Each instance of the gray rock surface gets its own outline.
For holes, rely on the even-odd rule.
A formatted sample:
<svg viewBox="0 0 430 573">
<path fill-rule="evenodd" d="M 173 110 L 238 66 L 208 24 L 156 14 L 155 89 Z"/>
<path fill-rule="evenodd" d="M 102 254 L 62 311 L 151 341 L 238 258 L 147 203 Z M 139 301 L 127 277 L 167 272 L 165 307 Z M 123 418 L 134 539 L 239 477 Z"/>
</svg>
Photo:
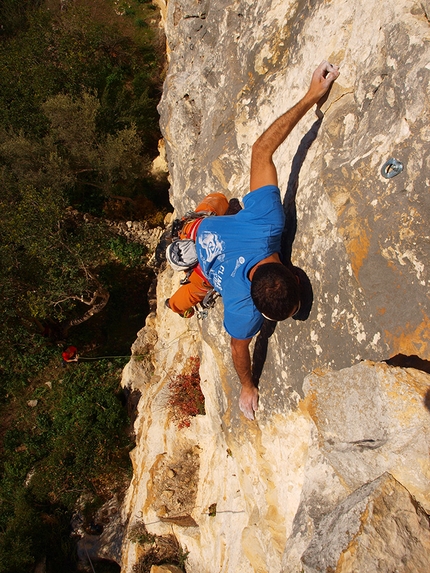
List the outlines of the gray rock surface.
<svg viewBox="0 0 430 573">
<path fill-rule="evenodd" d="M 156 309 L 133 347 L 134 354 L 147 354 L 147 359 L 134 358 L 125 370 L 123 383 L 142 392 L 136 426 L 137 445 L 132 454 L 134 475 L 123 509 L 123 522 L 129 528 L 141 520 L 152 534 L 173 534 L 188 552 L 187 573 L 313 573 L 317 571 L 425 571 L 428 544 L 425 513 L 430 511 L 429 423 L 430 371 L 429 267 L 430 33 L 428 2 L 405 0 L 358 1 L 288 0 L 172 0 L 161 5 L 170 61 L 159 108 L 171 181 L 170 198 L 178 216 L 193 208 L 209 192 L 222 190 L 229 197 L 241 198 L 248 192 L 251 145 L 262 131 L 305 93 L 313 69 L 324 59 L 340 65 L 341 73 L 322 108 L 322 121 L 310 110 L 274 157 L 287 216 L 284 252 L 307 274 L 312 287 L 313 303 L 307 320 L 281 322 L 272 333 L 265 329 L 253 348 L 255 364 L 260 368 L 260 406 L 255 423 L 246 421 L 238 410 L 239 384 L 231 362 L 229 340 L 222 327 L 222 299 L 204 320 L 184 320 L 165 309 L 164 302 L 179 284 L 179 275 L 166 268 L 158 277 Z M 199 356 L 206 415 L 194 417 L 190 427 L 178 432 L 168 407 L 169 381 L 183 370 L 189 356 Z M 180 503 L 181 485 L 164 487 L 171 475 L 164 471 L 181 452 L 198 452 L 198 470 L 186 501 L 186 513 L 196 526 L 162 521 L 156 488 L 172 489 L 175 505 Z M 122 571 L 130 573 L 144 551 L 124 537 Z M 393 157 L 403 162 L 403 172 L 388 180 L 380 172 L 385 162 Z M 393 367 L 381 362 L 396 356 L 392 363 L 416 368 Z"/>
<path fill-rule="evenodd" d="M 359 488 L 323 519 L 302 559 L 308 570 L 317 572 L 334 571 L 341 573 L 352 571 L 378 571 L 378 573 L 404 572 L 417 573 L 428 571 L 430 543 L 430 530 L 428 517 L 405 489 L 388 474 L 384 474 L 378 479 Z"/>
</svg>

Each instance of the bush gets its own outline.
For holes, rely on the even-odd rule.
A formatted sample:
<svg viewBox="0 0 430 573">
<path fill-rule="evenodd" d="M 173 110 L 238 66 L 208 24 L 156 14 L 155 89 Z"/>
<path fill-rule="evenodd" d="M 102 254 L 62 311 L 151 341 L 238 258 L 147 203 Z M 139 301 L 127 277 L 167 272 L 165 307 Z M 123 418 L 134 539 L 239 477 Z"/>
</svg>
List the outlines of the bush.
<svg viewBox="0 0 430 573">
<path fill-rule="evenodd" d="M 27 573 L 45 558 L 47 573 L 75 571 L 69 520 L 77 499 L 85 493 L 102 501 L 128 483 L 131 467 L 128 454 L 131 445 L 125 431 L 128 421 L 120 402 L 119 371 L 124 362 L 96 362 L 75 364 L 62 371 L 60 353 L 53 341 L 62 341 L 73 325 L 78 347 L 106 352 L 107 343 L 114 354 L 129 353 L 130 340 L 142 325 L 147 308 L 145 297 L 151 276 L 139 263 L 145 258 L 141 247 L 118 241 L 109 247 L 105 225 L 80 216 L 78 211 L 103 216 L 103 207 L 109 195 L 124 196 L 128 205 L 143 197 L 155 210 L 142 209 L 143 216 L 154 218 L 168 187 L 151 181 L 148 165 L 156 155 L 159 131 L 156 107 L 160 93 L 161 53 L 153 41 L 156 27 L 141 25 L 154 15 L 149 1 L 130 0 L 133 14 L 126 18 L 115 13 L 116 2 L 68 2 L 67 10 L 60 11 L 60 3 L 37 0 L 1 0 L 0 5 L 0 204 L 2 215 L 0 227 L 0 313 L 3 317 L 0 343 L 0 573 Z M 98 279 L 108 278 L 112 304 L 84 323 L 79 324 L 93 298 L 95 310 L 105 287 Z M 122 263 L 113 260 L 112 250 Z M 27 404 L 37 400 L 36 408 Z"/>
<path fill-rule="evenodd" d="M 191 418 L 199 414 L 205 415 L 204 397 L 200 385 L 200 377 L 199 373 L 200 361 L 198 357 L 191 357 L 188 360 L 183 372 L 175 377 L 169 385 L 170 395 L 168 403 L 173 412 L 173 416 L 178 428 L 190 427 Z"/>
<path fill-rule="evenodd" d="M 128 485 L 131 474 L 129 451 L 132 445 L 125 431 L 128 419 L 119 399 L 119 375 L 123 362 L 117 361 L 107 364 L 103 361 L 74 365 L 64 370 L 56 369 L 52 361 L 43 377 L 15 399 L 14 423 L 4 435 L 0 488 L 0 573 L 6 573 L 30 571 L 37 561 L 46 556 L 52 572 L 54 561 L 62 570 L 73 549 L 73 544 L 69 537 L 69 522 L 78 498 L 85 494 L 91 499 L 98 498 L 100 503 L 121 491 Z M 49 368 L 51 387 L 43 383 Z M 37 406 L 29 408 L 28 399 L 37 400 Z"/>
<path fill-rule="evenodd" d="M 130 267 L 134 267 L 145 262 L 145 257 L 147 253 L 147 248 L 143 245 L 134 242 L 130 242 L 120 236 L 110 239 L 109 245 L 113 253 L 120 262 L 126 266 Z"/>
<path fill-rule="evenodd" d="M 176 566 L 185 572 L 185 565 L 189 552 L 181 547 L 177 539 L 174 535 L 169 535 L 159 536 L 148 532 L 144 523 L 140 522 L 135 525 L 130 531 L 129 538 L 133 543 L 137 543 L 145 548 L 143 554 L 133 568 L 133 573 L 150 573 L 153 565 L 171 564 Z"/>
</svg>

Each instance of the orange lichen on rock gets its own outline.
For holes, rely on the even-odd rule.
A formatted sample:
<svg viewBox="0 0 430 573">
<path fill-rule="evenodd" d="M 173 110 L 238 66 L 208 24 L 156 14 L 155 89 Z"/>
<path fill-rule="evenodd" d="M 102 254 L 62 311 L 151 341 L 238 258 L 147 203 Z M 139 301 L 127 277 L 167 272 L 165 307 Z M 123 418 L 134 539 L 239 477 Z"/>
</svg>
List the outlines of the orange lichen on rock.
<svg viewBox="0 0 430 573">
<path fill-rule="evenodd" d="M 304 399 L 299 402 L 298 407 L 302 414 L 309 415 L 316 425 L 317 423 L 317 410 L 318 406 L 317 401 L 317 393 L 314 391 L 310 391 L 305 397 Z"/>
<path fill-rule="evenodd" d="M 351 261 L 352 270 L 356 278 L 358 279 L 358 274 L 364 262 L 368 255 L 370 246 L 370 240 L 368 234 L 364 228 L 351 225 L 347 230 L 346 228 L 344 235 L 349 235 L 348 240 L 345 236 L 345 246 Z"/>
<path fill-rule="evenodd" d="M 417 326 L 407 322 L 404 327 L 398 327 L 395 332 L 384 331 L 386 340 L 392 349 L 392 354 L 416 355 L 423 359 L 430 360 L 430 318 L 425 314 L 423 320 Z"/>
</svg>

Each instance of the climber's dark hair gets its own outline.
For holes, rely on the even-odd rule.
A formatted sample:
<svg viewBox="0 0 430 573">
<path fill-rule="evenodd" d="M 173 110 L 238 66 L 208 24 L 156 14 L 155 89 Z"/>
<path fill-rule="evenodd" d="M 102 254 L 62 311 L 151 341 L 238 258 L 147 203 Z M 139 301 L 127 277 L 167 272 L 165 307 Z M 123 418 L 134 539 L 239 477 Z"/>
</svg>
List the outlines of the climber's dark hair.
<svg viewBox="0 0 430 573">
<path fill-rule="evenodd" d="M 266 263 L 259 266 L 254 273 L 251 283 L 251 296 L 255 305 L 260 312 L 270 319 L 277 321 L 282 321 L 292 315 L 300 300 L 299 286 L 296 277 L 291 270 L 280 263 Z"/>
</svg>

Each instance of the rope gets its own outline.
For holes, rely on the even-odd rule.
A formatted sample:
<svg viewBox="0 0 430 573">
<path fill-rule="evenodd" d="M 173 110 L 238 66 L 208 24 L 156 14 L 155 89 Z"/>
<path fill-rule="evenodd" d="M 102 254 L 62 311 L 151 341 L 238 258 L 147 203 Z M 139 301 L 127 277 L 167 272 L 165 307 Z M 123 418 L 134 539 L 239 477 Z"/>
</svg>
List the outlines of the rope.
<svg viewBox="0 0 430 573">
<path fill-rule="evenodd" d="M 129 358 L 133 356 L 136 357 L 140 356 L 138 355 L 127 355 L 125 356 L 117 355 L 115 356 L 109 356 L 89 357 L 83 357 L 79 356 L 78 360 L 80 361 L 83 360 L 87 360 L 87 361 L 104 359 L 121 358 Z"/>
<path fill-rule="evenodd" d="M 88 361 L 105 359 L 126 358 L 143 358 L 146 356 L 144 355 L 117 355 L 113 356 L 109 356 L 89 357 L 83 357 L 79 356 L 78 358 L 78 362 L 83 361 Z"/>
<path fill-rule="evenodd" d="M 92 568 L 93 573 L 96 573 L 92 562 L 87 549 L 85 545 L 85 550 L 87 557 L 88 560 L 91 566 L 91 570 Z"/>
</svg>

